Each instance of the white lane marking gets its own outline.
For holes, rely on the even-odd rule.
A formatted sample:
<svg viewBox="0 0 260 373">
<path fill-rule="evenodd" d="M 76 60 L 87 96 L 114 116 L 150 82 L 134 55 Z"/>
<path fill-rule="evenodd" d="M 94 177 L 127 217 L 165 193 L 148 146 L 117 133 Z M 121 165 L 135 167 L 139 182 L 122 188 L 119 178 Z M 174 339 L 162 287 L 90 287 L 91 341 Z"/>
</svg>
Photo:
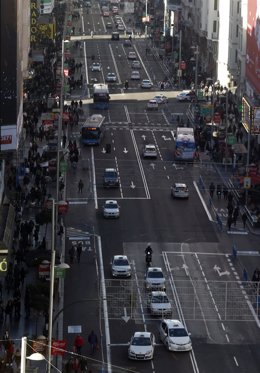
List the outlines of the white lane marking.
<svg viewBox="0 0 260 373">
<path fill-rule="evenodd" d="M 142 296 L 138 281 L 136 268 L 134 259 L 133 261 L 133 265 L 134 273 L 137 289 L 138 295 L 141 311 L 142 320 L 143 322 L 145 331 L 147 331 L 146 323 L 145 318 L 142 302 Z"/>
<path fill-rule="evenodd" d="M 197 185 L 196 181 L 193 181 L 193 184 L 198 194 L 202 204 L 207 215 L 209 220 L 212 222 L 215 220 L 213 219 L 211 214 L 208 209 L 206 204 L 201 194 Z"/>
<path fill-rule="evenodd" d="M 141 160 L 137 145 L 135 137 L 134 132 L 133 130 L 130 130 L 130 135 L 131 133 L 132 140 L 136 155 L 138 164 L 139 166 L 140 171 L 143 182 L 144 187 L 147 198 L 147 199 L 151 199 L 149 190 L 148 185 L 146 180 L 144 171 Z"/>
<path fill-rule="evenodd" d="M 111 364 L 111 353 L 110 346 L 111 342 L 110 337 L 110 333 L 108 317 L 107 299 L 105 282 L 104 269 L 102 251 L 101 237 L 99 235 L 95 235 L 96 238 L 97 236 L 98 246 L 98 250 L 100 266 L 100 277 L 102 293 L 102 297 L 103 309 L 104 319 L 105 331 L 106 339 L 107 363 L 107 367 L 108 373 L 112 373 Z"/>
<path fill-rule="evenodd" d="M 113 50 L 110 43 L 109 42 L 109 47 L 111 55 L 115 69 L 118 79 L 118 83 L 121 84 L 122 84 L 122 83 L 119 72 L 115 57 L 113 51 Z"/>
<path fill-rule="evenodd" d="M 128 109 L 126 105 L 124 105 L 125 114 L 127 119 L 127 122 L 128 124 L 132 122 L 131 121 L 130 115 Z"/>
<path fill-rule="evenodd" d="M 92 169 L 93 181 L 92 186 L 93 184 L 93 192 L 94 196 L 95 208 L 97 211 L 98 207 L 97 193 L 96 182 L 96 176 L 95 169 L 94 152 L 93 147 L 91 147 L 91 163 Z"/>
<path fill-rule="evenodd" d="M 149 80 L 152 82 L 152 78 L 151 78 L 149 73 L 145 66 L 141 57 L 137 49 L 136 45 L 134 45 L 134 48 L 137 55 L 139 59 L 140 60 L 144 70 Z"/>
<path fill-rule="evenodd" d="M 156 139 L 154 131 L 152 131 L 152 136 L 157 149 L 157 151 L 161 160 L 163 161 L 163 157 L 162 157 L 158 143 Z"/>
<path fill-rule="evenodd" d="M 239 366 L 238 362 L 235 356 L 233 356 L 234 361 L 237 367 Z"/>
<path fill-rule="evenodd" d="M 120 177 L 118 162 L 117 157 L 115 157 L 116 170 L 117 170 L 119 181 L 119 187 L 122 200 L 124 198 L 123 195 L 122 187 Z"/>
</svg>

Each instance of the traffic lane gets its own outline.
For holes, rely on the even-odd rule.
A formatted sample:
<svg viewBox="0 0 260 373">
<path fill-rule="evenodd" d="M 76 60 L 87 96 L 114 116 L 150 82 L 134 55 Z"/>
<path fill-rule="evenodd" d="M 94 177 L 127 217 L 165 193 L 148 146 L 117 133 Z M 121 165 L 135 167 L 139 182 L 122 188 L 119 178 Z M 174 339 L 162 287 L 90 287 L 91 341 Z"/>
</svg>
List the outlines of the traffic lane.
<svg viewBox="0 0 260 373">
<path fill-rule="evenodd" d="M 121 101 L 113 100 L 113 98 L 111 98 L 109 106 L 109 122 L 112 123 L 118 123 L 129 124 L 129 116 L 127 108 L 127 104 Z M 110 127 L 111 126 L 107 126 L 108 130 Z"/>
<path fill-rule="evenodd" d="M 141 372 L 157 372 L 155 373 L 164 372 L 168 372 L 172 371 L 192 373 L 193 372 L 191 361 L 190 363 L 189 353 L 181 353 L 177 354 L 175 353 L 169 352 L 160 344 L 156 344 L 155 348 L 154 357 L 152 361 L 137 361 L 128 359 L 128 346 L 111 346 L 112 358 L 112 364 L 118 367 L 125 367 L 123 368 Z M 137 327 L 136 330 L 140 330 Z"/>
<path fill-rule="evenodd" d="M 209 343 L 201 343 L 194 347 L 195 354 L 198 361 L 198 365 L 201 372 L 205 372 L 220 373 L 218 372 L 227 373 L 247 372 L 254 373 L 258 373 L 259 371 L 260 358 L 259 355 L 259 343 L 255 344 L 248 344 L 244 343 L 237 345 L 229 345 L 227 344 L 221 345 Z"/>
</svg>

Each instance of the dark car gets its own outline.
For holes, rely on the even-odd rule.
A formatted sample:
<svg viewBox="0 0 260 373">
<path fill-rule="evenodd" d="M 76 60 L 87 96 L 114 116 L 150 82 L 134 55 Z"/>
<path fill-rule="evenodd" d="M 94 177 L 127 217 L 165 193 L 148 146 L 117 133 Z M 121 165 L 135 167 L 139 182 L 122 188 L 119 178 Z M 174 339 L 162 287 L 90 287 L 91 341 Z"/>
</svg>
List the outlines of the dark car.
<svg viewBox="0 0 260 373">
<path fill-rule="evenodd" d="M 119 181 L 118 174 L 116 170 L 117 169 L 111 168 L 106 168 L 104 172 L 103 179 L 103 186 L 106 187 L 119 187 Z"/>
</svg>

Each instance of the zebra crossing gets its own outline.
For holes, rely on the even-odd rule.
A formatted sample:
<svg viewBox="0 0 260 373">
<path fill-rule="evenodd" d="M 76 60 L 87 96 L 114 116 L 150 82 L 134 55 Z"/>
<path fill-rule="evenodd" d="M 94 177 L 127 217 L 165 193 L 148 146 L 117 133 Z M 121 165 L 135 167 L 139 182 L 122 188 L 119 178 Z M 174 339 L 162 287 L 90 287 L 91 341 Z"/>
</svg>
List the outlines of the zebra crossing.
<svg viewBox="0 0 260 373">
<path fill-rule="evenodd" d="M 81 243 L 82 247 L 82 251 L 92 251 L 91 242 L 91 233 L 89 232 L 78 229 L 71 227 L 67 227 L 66 230 L 66 236 L 73 246 L 75 246 L 79 243 Z"/>
</svg>

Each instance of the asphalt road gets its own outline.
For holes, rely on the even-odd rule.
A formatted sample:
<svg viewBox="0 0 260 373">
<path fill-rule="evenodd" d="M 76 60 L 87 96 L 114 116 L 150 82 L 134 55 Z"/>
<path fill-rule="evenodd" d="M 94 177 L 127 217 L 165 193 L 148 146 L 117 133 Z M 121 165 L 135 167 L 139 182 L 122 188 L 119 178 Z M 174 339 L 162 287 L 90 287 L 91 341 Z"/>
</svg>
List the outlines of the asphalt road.
<svg viewBox="0 0 260 373">
<path fill-rule="evenodd" d="M 139 82 L 131 82 L 127 93 L 122 84 L 127 78 L 130 82 L 131 66 L 126 53 L 134 49 L 142 63 L 141 78 L 151 77 L 155 85 L 166 76 L 161 63 L 145 53 L 147 42 L 143 40 L 134 41 L 132 48 L 124 48 L 121 42 L 93 39 L 87 41 L 82 57 L 75 51 L 76 59 L 82 58 L 87 85 L 94 77 L 103 83 L 107 72 L 116 72 L 118 79 L 117 83 L 111 85 L 112 98 L 109 110 L 101 113 L 106 117 L 106 129 L 103 143 L 96 147 L 81 147 L 80 161 L 76 170 L 68 168 L 66 179 L 66 197 L 70 203 L 70 210 L 65 219 L 67 231 L 66 252 L 73 242 L 82 241 L 84 250 L 79 264 L 74 262 L 65 280 L 64 335 L 71 347 L 76 333 L 69 333 L 68 326 L 80 326 L 85 340 L 92 329 L 99 335 L 101 350 L 91 356 L 89 346 L 84 346 L 83 354 L 89 356 L 94 371 L 122 372 L 126 371 L 163 373 L 171 371 L 182 372 L 208 373 L 259 372 L 259 323 L 252 306 L 255 302 L 254 289 L 241 281 L 243 267 L 253 269 L 260 257 L 248 254 L 233 262 L 230 256 L 232 245 L 236 242 L 245 250 L 256 246 L 258 238 L 251 236 L 231 237 L 218 231 L 208 216 L 205 201 L 198 191 L 197 182 L 201 169 L 199 165 L 176 165 L 173 156 L 174 141 L 173 134 L 176 124 L 172 123 L 171 113 L 184 112 L 187 104 L 176 103 L 176 92 L 170 91 L 164 93 L 170 99 L 167 104 L 161 105 L 158 112 L 147 112 L 146 107 L 147 100 L 154 96 L 157 88 L 145 92 L 140 89 Z M 147 295 L 144 289 L 145 262 L 144 249 L 149 241 L 154 249 L 153 265 L 161 267 L 165 275 L 167 292 L 173 306 L 173 317 L 183 320 L 191 334 L 194 350 L 190 353 L 169 353 L 158 339 L 158 327 L 160 320 L 152 317 L 147 310 Z M 156 337 L 155 355 L 152 362 L 138 362 L 127 360 L 128 343 L 134 331 L 152 331 Z M 111 256 L 124 253 L 129 256 L 134 274 L 130 280 L 112 280 L 110 272 Z M 82 30 L 103 34 L 107 29 L 96 4 L 83 18 Z M 119 220 L 105 220 L 102 215 L 102 206 L 105 200 L 113 198 L 119 202 L 121 214 Z M 120 186 L 116 189 L 104 189 L 102 183 L 103 170 L 108 167 L 117 168 L 120 178 Z M 172 200 L 170 193 L 171 184 L 178 181 L 187 183 L 191 194 L 188 200 Z M 142 159 L 142 149 L 146 143 L 154 143 L 158 150 L 157 160 Z M 90 62 L 92 54 L 103 66 L 102 72 L 90 72 Z M 83 97 L 85 117 L 94 112 L 86 96 Z M 80 128 L 73 128 L 68 137 L 75 139 L 80 143 Z M 77 186 L 80 178 L 84 184 L 83 193 L 79 195 Z M 111 154 L 105 153 L 105 144 L 112 144 Z M 107 358 L 114 365 L 111 371 L 106 366 Z M 123 321 L 122 316 L 130 317 L 128 322 Z M 75 100 L 80 92 L 74 92 Z"/>
</svg>

